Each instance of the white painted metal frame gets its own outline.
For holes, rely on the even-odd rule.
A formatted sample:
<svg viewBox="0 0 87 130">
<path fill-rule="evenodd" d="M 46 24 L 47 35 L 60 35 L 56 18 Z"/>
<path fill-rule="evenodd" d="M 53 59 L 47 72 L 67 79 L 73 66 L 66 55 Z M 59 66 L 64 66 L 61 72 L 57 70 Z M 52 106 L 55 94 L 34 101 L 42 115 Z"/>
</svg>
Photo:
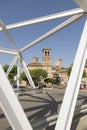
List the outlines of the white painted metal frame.
<svg viewBox="0 0 87 130">
<path fill-rule="evenodd" d="M 78 94 L 81 80 L 85 64 L 85 63 L 87 56 L 87 21 L 86 21 L 82 35 L 79 45 L 76 55 L 73 66 L 72 70 L 68 84 L 63 100 L 63 101 L 60 112 L 58 118 L 57 124 L 55 130 L 70 130 L 70 128 L 72 120 L 75 107 Z"/>
<path fill-rule="evenodd" d="M 82 0 L 84 1 L 80 0 L 75 0 L 75 1 L 81 8 L 87 12 L 87 0 Z"/>
<path fill-rule="evenodd" d="M 3 110 L 8 120 L 11 125 L 13 130 L 32 130 L 32 128 L 27 118 L 26 119 L 26 115 L 25 115 L 23 110 L 17 98 L 17 97 L 14 92 L 11 86 L 9 81 L 8 81 L 7 77 L 4 72 L 4 71 L 1 66 L 0 64 L 0 106 Z"/>
<path fill-rule="evenodd" d="M 13 60 L 6 74 L 8 75 L 16 61 L 18 60 L 18 78 L 19 80 L 19 75 L 20 63 L 23 65 L 24 69 L 25 72 L 31 86 L 33 86 L 35 89 L 35 86 L 25 63 L 22 54 L 22 52 L 33 46 L 43 40 L 55 33 L 59 31 L 70 24 L 74 22 L 82 17 L 86 15 L 86 13 L 83 9 L 79 8 L 71 10 L 70 10 L 46 16 L 34 19 L 12 24 L 5 26 L 1 20 L 0 23 L 0 31 L 4 31 L 4 32 L 10 41 L 12 45 L 13 45 L 15 50 L 4 48 L 0 48 L 0 52 L 5 53 L 16 55 L 17 55 Z M 79 46 L 77 51 L 76 56 L 73 67 L 71 75 L 69 81 L 64 98 L 60 112 L 58 120 L 56 125 L 55 130 L 69 130 L 71 125 L 71 123 L 73 116 L 74 111 L 80 83 L 86 58 L 87 52 L 87 44 L 86 46 L 87 41 L 86 37 L 87 31 L 87 20 L 86 22 Z M 0 67 L 0 96 L 1 106 L 5 113 L 13 129 L 16 130 L 22 129 L 25 130 L 32 130 L 32 128 L 30 124 L 27 120 L 17 99 L 11 87 L 11 86 L 4 73 L 1 66 Z M 10 29 L 17 28 L 29 25 L 47 21 L 50 20 L 56 19 L 68 16 L 71 16 L 69 15 L 73 15 L 72 17 L 67 20 L 51 30 L 27 45 L 19 50 L 16 45 L 9 32 L 7 31 Z M 19 114 L 19 112 L 23 118 L 21 120 Z M 14 104 L 18 105 L 18 107 L 14 107 L 16 106 Z M 18 84 L 19 86 L 19 82 L 18 80 Z M 14 98 L 14 103 L 13 101 Z M 13 114 L 14 116 L 11 115 Z M 5 83 L 4 81 L 5 79 Z M 7 107 L 6 105 L 7 103 Z M 10 113 L 9 111 L 10 109 Z"/>
<path fill-rule="evenodd" d="M 77 14 L 79 15 L 75 15 L 70 18 L 64 22 L 54 28 L 40 37 L 38 38 L 34 41 L 25 46 L 24 48 L 20 49 L 20 52 L 22 52 L 26 50 L 34 45 L 35 45 L 41 41 L 47 38 L 57 32 L 61 30 L 65 27 L 66 27 L 70 24 L 74 22 L 80 18 L 83 17 L 83 14 Z"/>
<path fill-rule="evenodd" d="M 0 52 L 3 53 L 12 54 L 13 55 L 17 55 L 17 52 L 15 50 L 11 49 L 4 48 L 0 48 Z"/>
<path fill-rule="evenodd" d="M 6 26 L 3 24 L 3 22 L 0 20 L 0 25 L 3 31 L 6 35 L 10 42 L 10 41 L 14 48 L 15 48 L 15 50 L 16 50 L 18 57 L 18 61 L 19 61 L 19 58 L 21 61 L 23 60 L 23 57 L 21 56 L 21 54 L 19 50 L 17 47 L 12 37 L 11 36 L 7 29 L 6 29 Z M 23 65 L 25 71 L 25 75 L 27 71 L 27 75 L 26 76 L 28 77 L 28 80 L 31 86 L 35 88 L 35 86 L 33 81 L 26 66 Z M 17 79 L 18 79 L 17 81 L 17 86 L 19 88 L 19 77 L 18 76 L 20 76 L 20 74 L 19 74 L 19 69 L 17 69 L 18 71 Z M 6 51 L 10 52 L 10 55 L 11 53 L 14 54 L 14 53 L 11 52 L 11 50 L 10 51 L 8 51 L 9 50 L 3 49 L 5 52 L 6 53 Z M 11 68 L 12 69 L 12 67 Z M 2 50 L 2 49 L 1 50 Z M 21 59 L 20 59 L 21 58 Z M 24 63 L 24 62 L 23 62 Z"/>
<path fill-rule="evenodd" d="M 30 25 L 38 23 L 47 21 L 56 19 L 61 18 L 68 16 L 71 16 L 72 15 L 84 13 L 84 10 L 80 8 L 78 8 L 70 10 L 57 13 L 50 15 L 45 16 L 33 19 L 21 22 L 8 25 L 6 27 L 7 30 L 21 27 Z M 2 31 L 2 28 L 0 28 L 0 31 Z"/>
<path fill-rule="evenodd" d="M 13 67 L 16 63 L 18 58 L 19 57 L 15 56 L 10 65 L 6 73 L 7 77 L 8 77 L 9 74 Z"/>
</svg>

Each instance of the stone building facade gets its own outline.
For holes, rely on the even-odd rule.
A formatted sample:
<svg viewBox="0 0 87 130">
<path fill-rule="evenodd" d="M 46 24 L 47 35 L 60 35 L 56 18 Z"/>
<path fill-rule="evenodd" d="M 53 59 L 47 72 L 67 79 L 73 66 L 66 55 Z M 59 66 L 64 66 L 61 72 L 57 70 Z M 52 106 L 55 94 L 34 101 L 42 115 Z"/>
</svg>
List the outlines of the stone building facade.
<svg viewBox="0 0 87 130">
<path fill-rule="evenodd" d="M 59 76 L 61 80 L 61 84 L 63 84 L 67 83 L 68 79 L 67 72 L 67 68 L 63 68 L 62 65 L 62 59 L 57 59 L 54 66 L 51 65 L 51 59 L 52 61 L 51 53 L 51 49 L 47 48 L 44 48 L 42 51 L 42 63 L 39 63 L 38 61 L 38 57 L 33 57 L 32 63 L 29 63 L 28 65 L 28 69 L 31 70 L 35 69 L 39 69 L 39 68 L 47 71 L 49 79 L 50 78 L 57 78 L 55 77 Z"/>
</svg>

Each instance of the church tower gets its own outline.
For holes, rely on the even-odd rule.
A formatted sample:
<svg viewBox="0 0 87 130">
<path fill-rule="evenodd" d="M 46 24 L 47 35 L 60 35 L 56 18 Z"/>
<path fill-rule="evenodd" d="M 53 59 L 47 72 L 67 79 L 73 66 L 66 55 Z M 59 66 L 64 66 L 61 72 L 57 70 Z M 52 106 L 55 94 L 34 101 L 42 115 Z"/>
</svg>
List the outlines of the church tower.
<svg viewBox="0 0 87 130">
<path fill-rule="evenodd" d="M 57 69 L 61 69 L 62 67 L 62 59 L 57 59 L 55 63 L 55 66 L 59 68 Z"/>
<path fill-rule="evenodd" d="M 46 48 L 42 50 L 43 55 L 42 59 L 42 62 L 43 66 L 51 66 L 51 49 Z"/>
</svg>

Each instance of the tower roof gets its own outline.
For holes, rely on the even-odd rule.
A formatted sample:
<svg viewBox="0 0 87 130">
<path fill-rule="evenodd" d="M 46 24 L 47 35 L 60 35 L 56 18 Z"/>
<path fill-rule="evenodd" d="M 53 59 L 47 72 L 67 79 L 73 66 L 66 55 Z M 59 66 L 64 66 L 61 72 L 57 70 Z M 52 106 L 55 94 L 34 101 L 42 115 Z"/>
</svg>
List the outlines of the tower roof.
<svg viewBox="0 0 87 130">
<path fill-rule="evenodd" d="M 47 50 L 51 50 L 52 49 L 46 48 L 45 48 L 41 51 Z"/>
</svg>

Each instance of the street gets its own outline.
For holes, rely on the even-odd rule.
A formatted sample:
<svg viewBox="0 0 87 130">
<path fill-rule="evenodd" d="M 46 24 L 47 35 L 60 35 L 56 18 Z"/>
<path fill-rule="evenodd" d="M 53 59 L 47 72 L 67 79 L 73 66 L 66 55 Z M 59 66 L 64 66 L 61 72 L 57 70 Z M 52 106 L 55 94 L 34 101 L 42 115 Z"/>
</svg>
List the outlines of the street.
<svg viewBox="0 0 87 130">
<path fill-rule="evenodd" d="M 33 91 L 28 89 L 23 95 L 21 95 L 18 97 L 21 104 L 27 117 L 31 123 L 32 125 L 35 121 L 40 120 L 41 120 L 49 116 L 53 115 L 57 113 L 59 113 L 61 105 L 65 91 L 65 89 L 53 89 L 49 88 L 51 89 L 46 89 L 42 90 L 44 91 L 43 93 L 33 94 L 31 93 L 34 93 L 30 91 Z M 80 90 L 79 92 L 78 101 L 77 99 L 76 107 L 80 107 L 81 105 L 86 104 L 87 100 L 87 91 Z M 10 126 L 1 109 L 0 110 L 0 130 L 10 130 Z M 49 130 L 55 129 L 51 127 L 51 129 L 49 126 Z M 48 130 L 48 128 L 47 128 L 44 130 Z M 19 115 L 17 116 L 22 116 L 20 115 Z M 74 128 L 73 130 L 75 130 Z"/>
</svg>

